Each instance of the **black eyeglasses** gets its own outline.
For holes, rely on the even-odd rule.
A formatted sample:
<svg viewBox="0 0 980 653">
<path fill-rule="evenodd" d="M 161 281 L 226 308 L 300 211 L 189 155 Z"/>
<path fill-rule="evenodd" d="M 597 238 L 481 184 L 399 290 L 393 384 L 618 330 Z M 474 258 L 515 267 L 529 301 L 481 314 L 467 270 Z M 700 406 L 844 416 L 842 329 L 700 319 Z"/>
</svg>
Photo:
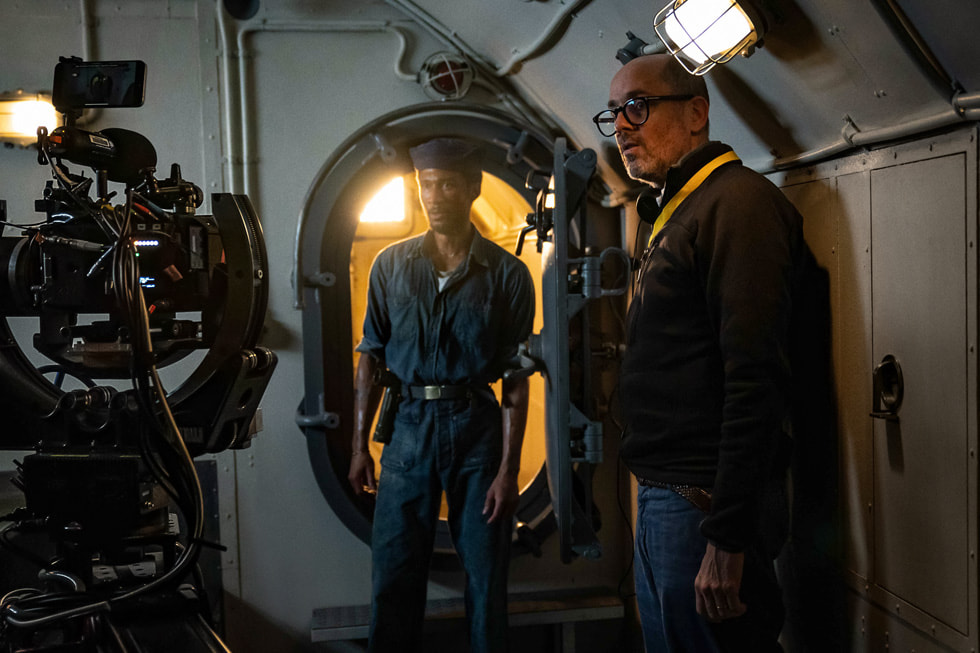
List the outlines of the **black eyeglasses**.
<svg viewBox="0 0 980 653">
<path fill-rule="evenodd" d="M 649 96 L 630 98 L 621 106 L 604 110 L 595 115 L 592 119 L 600 133 L 604 136 L 614 136 L 616 129 L 615 124 L 618 114 L 622 113 L 628 122 L 636 128 L 647 121 L 651 103 L 665 101 L 684 101 L 694 98 L 693 94 L 676 95 Z"/>
</svg>

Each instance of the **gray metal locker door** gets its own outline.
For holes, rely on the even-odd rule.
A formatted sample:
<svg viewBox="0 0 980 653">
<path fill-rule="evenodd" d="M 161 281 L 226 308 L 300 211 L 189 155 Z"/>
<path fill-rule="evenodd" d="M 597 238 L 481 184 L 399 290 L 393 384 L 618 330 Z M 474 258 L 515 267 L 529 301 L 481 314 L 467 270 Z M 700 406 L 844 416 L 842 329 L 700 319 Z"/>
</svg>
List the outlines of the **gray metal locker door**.
<svg viewBox="0 0 980 653">
<path fill-rule="evenodd" d="M 897 396 L 896 368 L 884 375 L 885 400 L 877 402 L 882 410 L 900 401 L 896 417 L 874 419 L 873 582 L 883 590 L 962 633 L 969 632 L 970 529 L 975 523 L 968 513 L 970 477 L 969 424 L 970 398 L 968 322 L 975 291 L 970 282 L 975 252 L 967 236 L 973 232 L 967 222 L 967 158 L 964 152 L 871 171 L 873 361 L 877 365 L 890 355 L 898 362 L 904 382 L 904 394 Z"/>
</svg>

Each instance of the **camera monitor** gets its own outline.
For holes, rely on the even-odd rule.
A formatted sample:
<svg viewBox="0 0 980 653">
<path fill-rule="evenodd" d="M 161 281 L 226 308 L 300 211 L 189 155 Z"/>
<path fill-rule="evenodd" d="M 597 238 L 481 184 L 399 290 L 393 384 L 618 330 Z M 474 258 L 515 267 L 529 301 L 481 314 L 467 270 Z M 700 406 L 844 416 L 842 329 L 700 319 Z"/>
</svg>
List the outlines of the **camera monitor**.
<svg viewBox="0 0 980 653">
<path fill-rule="evenodd" d="M 99 62 L 85 62 L 76 57 L 67 58 L 62 57 L 55 69 L 53 93 L 53 104 L 57 110 L 63 113 L 88 107 L 139 107 L 143 105 L 145 92 L 146 64 L 140 60 Z"/>
</svg>

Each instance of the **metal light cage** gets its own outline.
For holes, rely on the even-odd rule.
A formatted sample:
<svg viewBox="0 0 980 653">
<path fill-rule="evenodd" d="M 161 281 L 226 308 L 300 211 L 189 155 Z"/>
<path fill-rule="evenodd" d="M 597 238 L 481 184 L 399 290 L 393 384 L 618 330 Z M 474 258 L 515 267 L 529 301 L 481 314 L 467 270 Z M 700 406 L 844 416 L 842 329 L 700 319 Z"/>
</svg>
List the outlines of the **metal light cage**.
<svg viewBox="0 0 980 653">
<path fill-rule="evenodd" d="M 424 63 L 419 73 L 419 82 L 427 96 L 435 100 L 457 100 L 463 98 L 468 91 L 473 80 L 474 71 L 468 62 L 461 56 L 445 52 L 439 52 L 430 56 Z"/>
<path fill-rule="evenodd" d="M 749 57 L 764 34 L 765 22 L 760 12 L 750 3 L 745 0 L 674 0 L 659 11 L 654 20 L 655 31 L 670 53 L 693 75 L 703 75 L 715 65 L 726 62 L 739 53 Z"/>
</svg>

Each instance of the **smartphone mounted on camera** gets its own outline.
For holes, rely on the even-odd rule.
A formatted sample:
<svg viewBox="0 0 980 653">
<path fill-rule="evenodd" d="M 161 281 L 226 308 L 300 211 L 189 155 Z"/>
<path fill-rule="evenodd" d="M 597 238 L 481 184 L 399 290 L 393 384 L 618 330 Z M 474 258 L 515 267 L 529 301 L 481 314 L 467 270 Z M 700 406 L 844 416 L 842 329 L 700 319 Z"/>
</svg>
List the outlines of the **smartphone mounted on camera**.
<svg viewBox="0 0 980 653">
<path fill-rule="evenodd" d="M 52 103 L 58 111 L 64 113 L 90 107 L 141 107 L 144 102 L 146 75 L 146 64 L 140 60 L 120 61 L 86 62 L 77 57 L 61 57 L 55 69 L 54 85 L 52 93 Z"/>
</svg>

